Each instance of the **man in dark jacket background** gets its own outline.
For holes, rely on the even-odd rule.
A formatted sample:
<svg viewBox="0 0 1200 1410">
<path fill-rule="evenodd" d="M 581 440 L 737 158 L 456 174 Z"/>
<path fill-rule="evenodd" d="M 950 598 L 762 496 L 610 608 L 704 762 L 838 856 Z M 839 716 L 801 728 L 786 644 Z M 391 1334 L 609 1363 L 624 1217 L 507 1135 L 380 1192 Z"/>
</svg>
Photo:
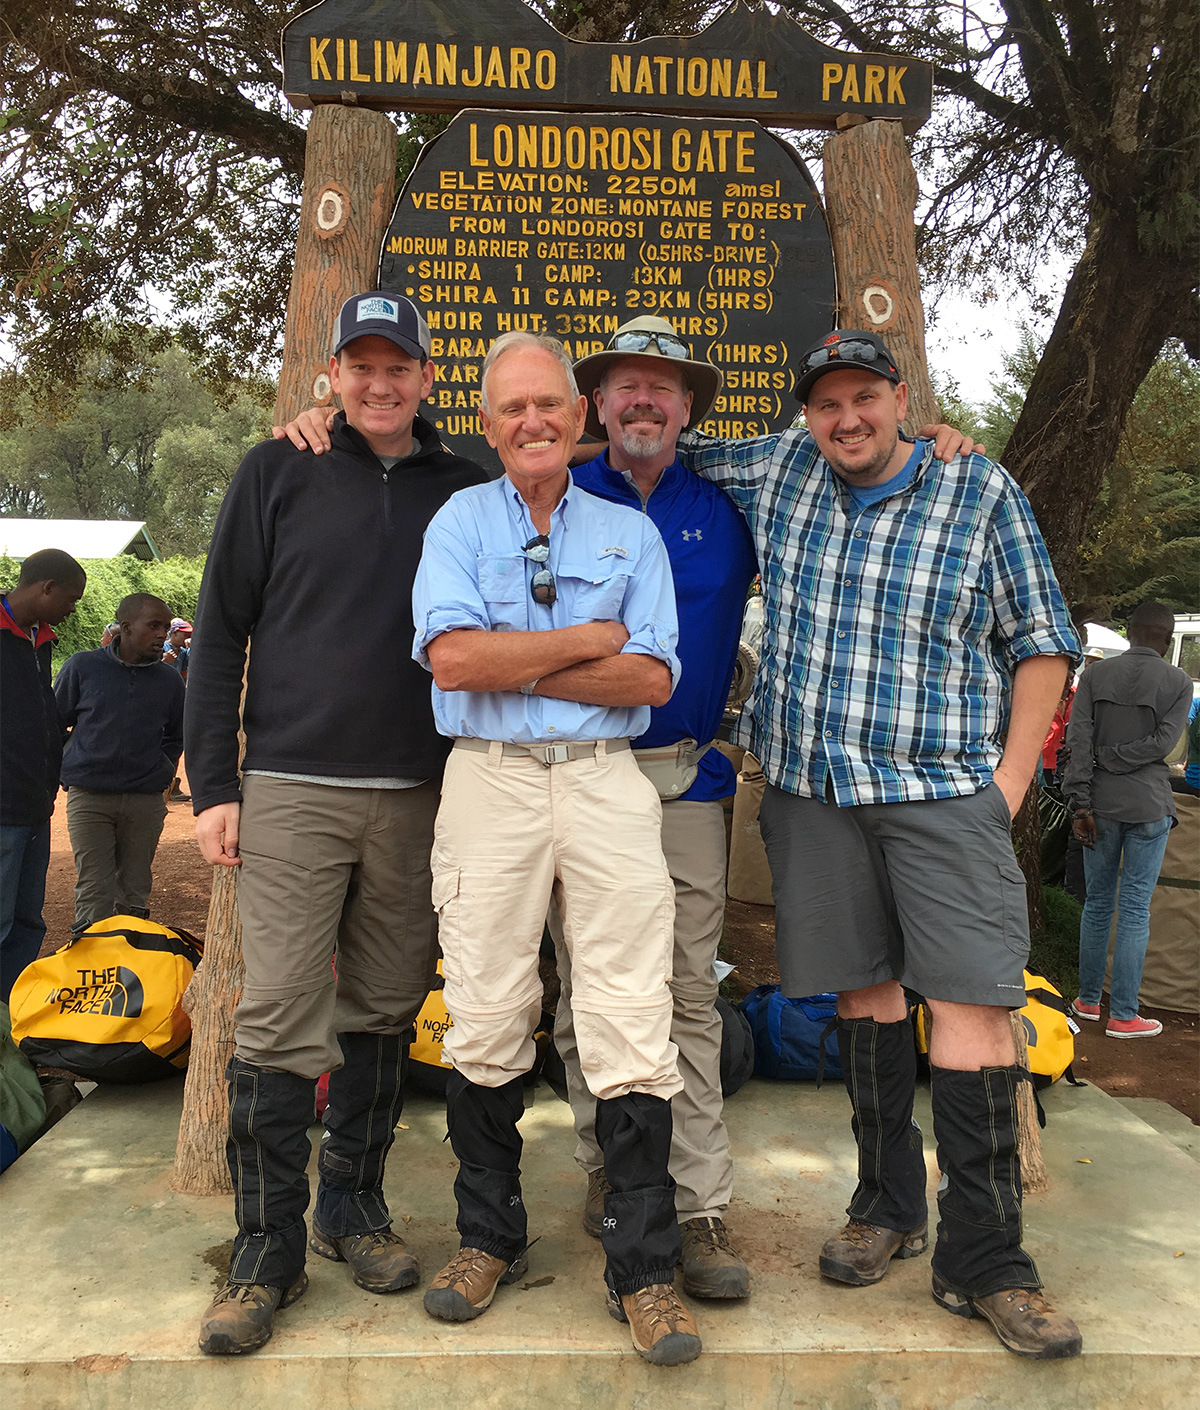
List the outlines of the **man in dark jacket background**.
<svg viewBox="0 0 1200 1410">
<path fill-rule="evenodd" d="M 51 684 L 51 652 L 56 638 L 52 628 L 71 615 L 86 586 L 86 574 L 78 562 L 60 549 L 44 549 L 24 559 L 17 586 L 0 599 L 0 1001 L 7 1003 L 15 977 L 37 957 L 46 929 L 42 914 L 50 847 L 50 819 L 57 791 L 62 751 L 62 734 Z"/>
<path fill-rule="evenodd" d="M 165 790 L 173 778 L 182 747 L 184 688 L 180 674 L 160 659 L 171 621 L 170 607 L 158 597 L 143 592 L 125 596 L 116 610 L 119 634 L 109 646 L 72 655 L 59 673 L 54 689 L 62 726 L 71 731 L 63 757 L 61 781 L 68 790 L 67 818 L 76 871 L 74 933 L 79 934 L 95 922 L 116 914 L 148 917 L 153 861 L 166 815 Z"/>
<path fill-rule="evenodd" d="M 396 294 L 375 290 L 347 300 L 338 317 L 329 377 L 345 408 L 334 420 L 331 451 L 319 457 L 279 439 L 253 448 L 234 477 L 218 518 L 200 596 L 185 711 L 188 769 L 201 852 L 213 864 L 241 867 L 239 900 L 246 978 L 230 1065 L 230 1161 L 239 1227 L 228 1281 L 205 1314 L 199 1345 L 212 1355 L 251 1351 L 270 1339 L 274 1312 L 304 1293 L 308 1141 L 317 1077 L 331 1072 L 311 1248 L 324 1257 L 346 1261 L 357 1285 L 379 1294 L 410 1287 L 420 1278 L 417 1259 L 392 1229 L 381 1181 L 397 1118 L 410 1030 L 435 973 L 436 937 L 429 862 L 442 771 L 449 745 L 434 726 L 428 675 L 408 655 L 413 633 L 411 595 L 425 527 L 452 492 L 488 479 L 478 466 L 441 448 L 435 429 L 416 414 L 435 381 L 428 329 L 415 304 Z M 238 723 L 247 645 L 251 645 L 242 714 L 247 749 L 239 781 Z"/>
</svg>

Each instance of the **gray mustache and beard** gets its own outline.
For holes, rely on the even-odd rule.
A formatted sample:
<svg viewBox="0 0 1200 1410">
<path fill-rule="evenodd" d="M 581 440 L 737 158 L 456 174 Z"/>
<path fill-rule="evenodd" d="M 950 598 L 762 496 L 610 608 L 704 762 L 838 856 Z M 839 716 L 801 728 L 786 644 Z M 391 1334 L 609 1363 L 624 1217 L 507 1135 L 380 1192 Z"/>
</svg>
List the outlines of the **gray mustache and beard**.
<svg viewBox="0 0 1200 1410">
<path fill-rule="evenodd" d="M 643 459 L 658 455 L 663 448 L 665 436 L 665 420 L 653 407 L 646 405 L 636 405 L 627 409 L 620 418 L 620 444 L 625 454 L 636 459 Z M 656 432 L 630 429 L 628 424 L 634 421 L 654 421 L 660 427 Z"/>
</svg>

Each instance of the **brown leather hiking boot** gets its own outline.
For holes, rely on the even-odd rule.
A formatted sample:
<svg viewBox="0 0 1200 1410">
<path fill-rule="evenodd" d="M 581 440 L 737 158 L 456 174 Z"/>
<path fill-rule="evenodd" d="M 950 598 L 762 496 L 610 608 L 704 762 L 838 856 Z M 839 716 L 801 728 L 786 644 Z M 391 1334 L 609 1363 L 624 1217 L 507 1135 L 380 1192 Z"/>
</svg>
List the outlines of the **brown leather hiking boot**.
<svg viewBox="0 0 1200 1410">
<path fill-rule="evenodd" d="M 525 1274 L 528 1267 L 528 1256 L 523 1252 L 512 1264 L 474 1248 L 463 1247 L 433 1279 L 424 1297 L 425 1310 L 439 1319 L 457 1322 L 471 1320 L 481 1315 L 489 1307 L 499 1283 L 510 1284 Z"/>
<path fill-rule="evenodd" d="M 354 1283 L 368 1291 L 381 1294 L 397 1291 L 416 1285 L 420 1276 L 419 1262 L 401 1237 L 391 1229 L 341 1237 L 326 1235 L 314 1222 L 309 1247 L 319 1255 L 333 1261 L 346 1261 L 351 1271 Z"/>
<path fill-rule="evenodd" d="M 928 1243 L 927 1222 L 907 1233 L 888 1229 L 851 1219 L 842 1231 L 825 1243 L 819 1261 L 821 1275 L 846 1284 L 864 1286 L 879 1282 L 884 1276 L 893 1257 L 905 1259 L 925 1253 Z"/>
<path fill-rule="evenodd" d="M 307 1274 L 302 1272 L 298 1280 L 287 1289 L 259 1284 L 248 1285 L 229 1282 L 219 1291 L 204 1314 L 199 1341 L 200 1351 L 211 1355 L 233 1355 L 252 1351 L 264 1345 L 272 1337 L 274 1312 L 294 1304 L 308 1288 Z"/>
<path fill-rule="evenodd" d="M 612 1191 L 603 1164 L 599 1170 L 588 1170 L 588 1180 L 587 1195 L 583 1202 L 583 1232 L 590 1235 L 597 1240 L 604 1225 L 604 1196 Z"/>
<path fill-rule="evenodd" d="M 675 1366 L 695 1360 L 701 1353 L 702 1345 L 695 1320 L 680 1300 L 671 1284 L 661 1283 L 647 1286 L 621 1298 L 610 1288 L 606 1308 L 616 1320 L 628 1323 L 634 1348 L 642 1358 L 657 1366 Z"/>
<path fill-rule="evenodd" d="M 932 1293 L 936 1302 L 948 1311 L 965 1318 L 980 1317 L 988 1321 L 1005 1347 L 1016 1354 L 1032 1359 L 1068 1359 L 1081 1355 L 1082 1337 L 1075 1323 L 1050 1303 L 1039 1290 L 1020 1288 L 1005 1290 L 982 1297 L 973 1297 L 955 1292 L 934 1273 L 932 1281 Z"/>
<path fill-rule="evenodd" d="M 745 1263 L 734 1249 L 722 1219 L 715 1217 L 701 1217 L 688 1220 L 681 1227 L 683 1284 L 684 1292 L 695 1297 L 717 1299 L 739 1299 L 749 1295 L 749 1272 Z"/>
</svg>

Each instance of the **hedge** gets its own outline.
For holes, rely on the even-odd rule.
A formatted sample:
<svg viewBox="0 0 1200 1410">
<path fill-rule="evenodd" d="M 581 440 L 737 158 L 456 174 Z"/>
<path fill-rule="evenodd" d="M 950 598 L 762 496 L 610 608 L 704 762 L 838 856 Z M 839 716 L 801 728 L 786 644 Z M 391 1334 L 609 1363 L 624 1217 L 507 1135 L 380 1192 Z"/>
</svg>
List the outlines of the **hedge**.
<svg viewBox="0 0 1200 1410">
<path fill-rule="evenodd" d="M 98 647 L 105 627 L 112 620 L 119 602 L 130 593 L 145 592 L 161 597 L 169 606 L 173 615 L 194 619 L 205 557 L 188 558 L 179 556 L 160 561 L 144 561 L 131 555 L 122 555 L 117 558 L 81 561 L 88 577 L 87 588 L 73 615 L 55 628 L 59 640 L 53 656 L 55 671 L 73 653 Z M 0 556 L 0 588 L 6 591 L 17 585 L 20 564 L 12 559 Z"/>
</svg>

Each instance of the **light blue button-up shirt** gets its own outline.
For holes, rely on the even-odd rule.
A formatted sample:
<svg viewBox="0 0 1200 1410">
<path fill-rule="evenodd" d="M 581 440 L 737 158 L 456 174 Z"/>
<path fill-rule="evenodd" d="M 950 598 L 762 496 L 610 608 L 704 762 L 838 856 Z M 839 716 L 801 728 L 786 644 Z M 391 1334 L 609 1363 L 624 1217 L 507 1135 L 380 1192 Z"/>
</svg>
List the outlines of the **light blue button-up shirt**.
<svg viewBox="0 0 1200 1410">
<path fill-rule="evenodd" d="M 527 558 L 521 547 L 537 534 L 526 505 L 508 477 L 456 492 L 430 522 L 414 587 L 414 658 L 428 669 L 427 644 L 439 635 L 456 629 L 531 631 L 558 629 L 599 620 L 620 620 L 630 635 L 622 652 L 652 655 L 668 664 L 674 689 L 680 675 L 676 608 L 669 559 L 658 531 L 646 515 L 586 493 L 571 482 L 551 517 L 549 566 L 557 585 L 557 602 L 550 608 L 534 602 L 529 585 L 540 565 Z M 443 691 L 434 684 L 432 694 L 435 721 L 441 734 L 529 744 L 637 737 L 649 728 L 650 707 L 610 707 L 507 692 Z"/>
</svg>

